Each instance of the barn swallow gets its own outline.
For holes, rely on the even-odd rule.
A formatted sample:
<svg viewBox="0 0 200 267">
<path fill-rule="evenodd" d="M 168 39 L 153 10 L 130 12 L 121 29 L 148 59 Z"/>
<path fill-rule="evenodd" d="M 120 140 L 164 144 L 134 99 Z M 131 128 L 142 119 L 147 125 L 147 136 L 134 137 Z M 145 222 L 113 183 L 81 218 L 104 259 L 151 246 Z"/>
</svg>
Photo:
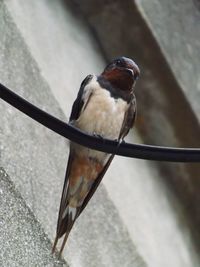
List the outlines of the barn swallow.
<svg viewBox="0 0 200 267">
<path fill-rule="evenodd" d="M 69 123 L 87 133 L 92 135 L 96 135 L 105 138 L 121 141 L 126 136 L 133 125 L 136 117 L 136 99 L 133 90 L 136 81 L 140 74 L 140 70 L 134 61 L 125 57 L 120 57 L 115 59 L 109 64 L 99 76 L 93 75 L 88 75 L 83 81 L 81 85 L 76 99 L 73 105 L 69 121 Z M 61 200 L 57 226 L 57 232 L 52 251 L 54 253 L 58 240 L 65 234 L 59 254 L 60 257 L 74 223 L 85 207 L 97 188 L 108 168 L 114 156 L 106 153 L 87 148 L 72 142 L 70 144 L 70 150 L 65 178 Z"/>
</svg>

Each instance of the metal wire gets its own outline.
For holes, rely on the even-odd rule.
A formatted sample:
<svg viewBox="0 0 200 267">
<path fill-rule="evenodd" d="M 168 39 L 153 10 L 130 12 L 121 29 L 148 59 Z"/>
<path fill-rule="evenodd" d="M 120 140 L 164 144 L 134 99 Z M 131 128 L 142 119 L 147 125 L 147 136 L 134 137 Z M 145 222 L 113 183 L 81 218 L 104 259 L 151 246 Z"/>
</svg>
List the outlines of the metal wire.
<svg viewBox="0 0 200 267">
<path fill-rule="evenodd" d="M 138 144 L 133 144 L 122 142 L 120 144 L 116 141 L 111 140 L 89 135 L 49 114 L 30 103 L 9 89 L 5 85 L 0 84 L 0 98 L 19 110 L 27 115 L 36 121 L 60 135 L 72 141 L 84 146 L 101 151 L 122 156 L 141 159 L 161 161 L 180 162 L 200 162 L 200 148 L 177 148 L 157 146 Z"/>
</svg>

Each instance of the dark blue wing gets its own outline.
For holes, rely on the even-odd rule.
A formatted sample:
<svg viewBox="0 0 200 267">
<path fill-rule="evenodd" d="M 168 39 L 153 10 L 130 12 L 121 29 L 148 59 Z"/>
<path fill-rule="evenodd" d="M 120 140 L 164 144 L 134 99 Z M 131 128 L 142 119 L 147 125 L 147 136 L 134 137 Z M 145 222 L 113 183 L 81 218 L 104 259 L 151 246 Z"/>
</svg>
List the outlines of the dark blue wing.
<svg viewBox="0 0 200 267">
<path fill-rule="evenodd" d="M 84 103 L 82 98 L 84 89 L 85 87 L 89 82 L 92 78 L 93 77 L 92 75 L 88 75 L 83 81 L 81 84 L 77 97 L 73 104 L 71 113 L 69 121 L 77 120 L 80 114 L 80 112 L 82 108 Z"/>
</svg>

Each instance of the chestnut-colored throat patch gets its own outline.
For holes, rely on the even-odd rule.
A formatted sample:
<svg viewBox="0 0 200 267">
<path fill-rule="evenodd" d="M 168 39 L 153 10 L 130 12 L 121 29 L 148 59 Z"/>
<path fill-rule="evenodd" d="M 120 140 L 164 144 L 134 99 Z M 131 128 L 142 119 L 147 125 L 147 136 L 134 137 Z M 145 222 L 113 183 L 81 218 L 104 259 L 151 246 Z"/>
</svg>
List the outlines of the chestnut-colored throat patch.
<svg viewBox="0 0 200 267">
<path fill-rule="evenodd" d="M 132 74 L 129 70 L 123 69 L 117 69 L 117 68 L 110 71 L 106 71 L 103 75 L 107 81 L 108 80 L 111 83 L 113 87 L 117 88 L 123 91 L 130 92 L 132 89 L 134 82 L 134 78 Z"/>
</svg>

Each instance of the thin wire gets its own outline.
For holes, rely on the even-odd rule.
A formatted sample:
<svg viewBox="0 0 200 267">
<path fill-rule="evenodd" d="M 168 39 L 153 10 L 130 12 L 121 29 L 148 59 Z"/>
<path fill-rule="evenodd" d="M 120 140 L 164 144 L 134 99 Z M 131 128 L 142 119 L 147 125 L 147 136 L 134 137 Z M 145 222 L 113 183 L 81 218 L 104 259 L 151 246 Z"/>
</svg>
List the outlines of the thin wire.
<svg viewBox="0 0 200 267">
<path fill-rule="evenodd" d="M 62 121 L 42 110 L 27 101 L 0 83 L 0 98 L 16 108 L 30 117 L 36 121 L 60 135 L 72 141 L 84 146 L 101 151 L 122 156 L 142 159 L 151 160 L 161 161 L 180 162 L 200 162 L 200 149 L 194 148 L 177 148 L 157 146 L 137 144 L 132 144 L 123 142 L 119 144 L 117 141 L 101 138 L 89 135 L 83 132 L 69 124 Z"/>
</svg>

